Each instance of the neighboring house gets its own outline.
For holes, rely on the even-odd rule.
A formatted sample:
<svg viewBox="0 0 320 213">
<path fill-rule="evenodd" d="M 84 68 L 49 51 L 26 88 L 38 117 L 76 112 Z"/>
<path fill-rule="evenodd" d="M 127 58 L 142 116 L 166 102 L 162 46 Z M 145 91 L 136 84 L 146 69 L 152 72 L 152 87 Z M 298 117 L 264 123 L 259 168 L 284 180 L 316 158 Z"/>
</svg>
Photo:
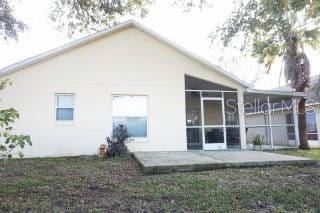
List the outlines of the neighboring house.
<svg viewBox="0 0 320 213">
<path fill-rule="evenodd" d="M 282 146 L 286 145 L 286 140 L 290 146 L 296 144 L 295 137 L 295 132 L 292 126 L 293 122 L 293 109 L 288 109 L 287 106 L 291 104 L 289 104 L 290 100 L 281 99 L 285 100 L 286 104 L 279 104 L 271 107 L 272 109 L 269 118 L 267 113 L 247 113 L 246 118 L 246 122 L 257 123 L 264 123 L 265 125 L 269 125 L 269 120 L 271 120 L 273 124 L 285 123 L 288 127 L 279 127 L 275 126 L 271 129 L 273 136 L 273 143 L 277 146 Z M 306 113 L 307 127 L 307 133 L 309 145 L 312 148 L 320 148 L 320 131 L 319 133 L 320 125 L 320 75 L 316 75 L 318 76 L 311 77 L 310 83 L 310 87 L 306 89 L 307 103 Z M 258 133 L 268 139 L 270 144 L 270 130 L 263 128 L 259 128 L 254 131 L 247 132 L 247 137 L 252 137 Z M 275 89 L 282 91 L 292 91 L 293 89 L 288 86 L 283 86 Z"/>
<path fill-rule="evenodd" d="M 253 110 L 244 106 L 244 102 L 249 105 L 255 103 L 256 98 L 261 101 L 255 106 L 260 106 L 265 116 L 270 117 L 270 104 L 284 99 L 290 101 L 305 95 L 301 93 L 280 91 L 265 91 L 251 89 L 249 85 L 229 73 L 197 56 L 138 23 L 131 20 L 119 25 L 2 69 L 0 75 L 2 80 L 9 78 L 15 84 L 1 92 L 1 104 L 5 107 L 15 107 L 21 115 L 15 126 L 15 132 L 31 134 L 33 145 L 24 150 L 25 156 L 55 156 L 89 154 L 95 154 L 99 146 L 119 123 L 127 126 L 132 138 L 128 145 L 130 151 L 183 151 L 195 149 L 211 150 L 224 149 L 245 149 L 249 147 L 253 136 L 262 129 L 271 130 L 269 135 L 272 139 L 265 142 L 271 148 L 278 147 L 295 147 L 299 144 L 295 108 L 291 112 L 291 122 L 280 121 L 276 123 L 260 121 L 252 121 L 243 114 L 252 114 Z M 276 145 L 276 132 L 275 128 L 287 129 L 292 135 L 290 139 L 284 138 Z"/>
<path fill-rule="evenodd" d="M 320 75 L 317 75 L 310 78 L 310 85 L 311 86 L 306 89 L 307 101 L 306 117 L 307 121 L 307 133 L 309 145 L 312 148 L 320 148 L 320 131 L 319 133 L 320 125 Z M 286 91 L 290 90 L 290 87 L 286 86 L 282 87 L 276 89 L 286 90 Z"/>
<path fill-rule="evenodd" d="M 320 148 L 320 131 L 319 133 L 320 125 L 320 75 L 315 76 L 311 77 L 310 83 L 310 87 L 306 89 L 306 93 L 308 97 L 307 102 L 307 112 L 306 116 L 307 122 L 307 130 L 309 146 L 312 148 Z"/>
</svg>

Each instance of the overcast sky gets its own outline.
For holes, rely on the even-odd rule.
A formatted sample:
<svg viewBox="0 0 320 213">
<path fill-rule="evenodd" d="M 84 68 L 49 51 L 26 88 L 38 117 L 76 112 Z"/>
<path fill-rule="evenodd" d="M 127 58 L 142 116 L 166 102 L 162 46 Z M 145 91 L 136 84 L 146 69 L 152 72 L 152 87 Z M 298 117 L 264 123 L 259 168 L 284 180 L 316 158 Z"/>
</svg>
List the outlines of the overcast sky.
<svg viewBox="0 0 320 213">
<path fill-rule="evenodd" d="M 143 19 L 137 19 L 138 21 L 164 36 L 201 56 L 223 67 L 237 76 L 241 79 L 251 83 L 256 76 L 260 76 L 256 84 L 256 88 L 261 88 L 265 89 L 277 87 L 279 84 L 279 75 L 281 68 L 281 63 L 276 63 L 269 74 L 265 74 L 263 67 L 257 64 L 254 58 L 241 58 L 238 50 L 228 49 L 223 50 L 211 45 L 208 35 L 217 25 L 221 23 L 227 18 L 233 7 L 232 0 L 211 0 L 212 7 L 201 10 L 195 9 L 191 12 L 183 12 L 181 8 L 173 5 L 173 0 L 155 0 L 155 2 L 150 8 L 148 16 Z M 29 0 L 27 1 L 18 1 L 15 5 L 16 15 L 26 23 L 30 27 L 27 31 L 20 35 L 18 42 L 12 41 L 6 42 L 0 40 L 0 55 L 1 53 L 0 68 L 61 45 L 71 40 L 67 35 L 57 32 L 54 28 L 48 17 L 51 0 Z M 311 62 L 311 75 L 315 75 L 320 73 L 320 51 L 309 50 L 307 54 L 309 55 Z M 222 55 L 224 60 L 220 61 Z M 284 82 L 282 77 L 281 83 Z"/>
</svg>

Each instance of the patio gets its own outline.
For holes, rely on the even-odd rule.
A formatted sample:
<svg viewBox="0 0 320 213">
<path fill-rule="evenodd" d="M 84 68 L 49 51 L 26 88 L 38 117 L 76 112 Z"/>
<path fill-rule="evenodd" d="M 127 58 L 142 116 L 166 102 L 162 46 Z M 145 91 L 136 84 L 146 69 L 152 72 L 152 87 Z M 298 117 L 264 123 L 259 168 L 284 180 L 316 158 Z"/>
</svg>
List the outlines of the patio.
<svg viewBox="0 0 320 213">
<path fill-rule="evenodd" d="M 257 167 L 283 165 L 309 165 L 316 164 L 316 161 L 306 158 L 266 152 L 254 151 L 244 151 L 239 150 L 235 151 L 198 151 L 176 152 L 134 152 L 133 154 L 135 158 L 139 163 L 144 174 L 156 174 L 176 172 L 180 172 L 201 171 L 206 170 L 228 168 Z"/>
</svg>

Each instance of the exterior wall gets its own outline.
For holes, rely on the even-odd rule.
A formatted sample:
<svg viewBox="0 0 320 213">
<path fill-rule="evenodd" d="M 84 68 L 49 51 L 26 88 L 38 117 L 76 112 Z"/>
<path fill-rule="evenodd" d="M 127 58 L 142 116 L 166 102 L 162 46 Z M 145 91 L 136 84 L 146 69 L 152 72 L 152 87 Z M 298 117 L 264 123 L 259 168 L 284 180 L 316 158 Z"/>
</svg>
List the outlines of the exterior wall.
<svg viewBox="0 0 320 213">
<path fill-rule="evenodd" d="M 100 144 L 105 143 L 106 136 L 110 135 L 112 128 L 111 94 L 148 95 L 148 137 L 147 142 L 131 142 L 128 146 L 131 151 L 179 151 L 187 150 L 185 116 L 185 102 L 184 79 L 185 74 L 217 83 L 236 89 L 241 89 L 241 87 L 221 74 L 215 72 L 183 55 L 177 51 L 150 36 L 131 27 L 49 59 L 3 77 L 1 79 L 10 79 L 15 84 L 1 92 L 2 104 L 6 107 L 15 107 L 20 113 L 20 118 L 16 123 L 15 132 L 32 135 L 33 147 L 25 147 L 24 152 L 25 156 L 55 156 L 89 154 L 95 154 Z M 55 121 L 55 93 L 75 93 L 75 117 L 73 122 L 61 122 Z"/>
<path fill-rule="evenodd" d="M 270 134 L 267 129 L 268 128 L 262 127 L 258 127 L 260 128 L 247 128 L 246 132 L 246 136 L 247 144 L 252 144 L 252 142 L 255 136 L 259 134 L 262 137 L 264 137 L 264 143 L 266 144 L 270 144 L 269 140 Z M 246 125 L 264 125 L 266 124 L 265 120 L 265 116 L 267 116 L 268 115 L 260 114 L 253 114 L 251 115 L 246 115 L 245 118 Z"/>
<path fill-rule="evenodd" d="M 289 141 L 288 135 L 288 131 L 286 126 L 282 126 L 280 127 L 272 127 L 273 141 L 273 145 L 276 146 L 295 146 L 295 141 Z M 258 128 L 248 128 L 247 133 L 247 143 L 252 143 L 253 138 L 258 134 L 259 134 L 264 137 L 264 143 L 270 145 L 270 135 L 269 128 L 267 127 L 260 127 Z M 267 125 L 268 115 L 266 114 L 254 114 L 250 115 L 246 115 L 246 124 L 249 125 Z M 285 125 L 286 123 L 286 113 L 285 113 L 281 111 L 276 111 L 271 113 L 271 118 L 273 126 L 274 125 L 281 124 Z"/>
<path fill-rule="evenodd" d="M 274 146 L 286 146 L 290 145 L 291 146 L 295 146 L 295 141 L 289 141 L 288 132 L 286 125 L 281 127 L 272 127 L 273 141 Z M 273 124 L 287 124 L 286 117 L 286 113 L 281 111 L 271 112 L 271 119 Z"/>
</svg>

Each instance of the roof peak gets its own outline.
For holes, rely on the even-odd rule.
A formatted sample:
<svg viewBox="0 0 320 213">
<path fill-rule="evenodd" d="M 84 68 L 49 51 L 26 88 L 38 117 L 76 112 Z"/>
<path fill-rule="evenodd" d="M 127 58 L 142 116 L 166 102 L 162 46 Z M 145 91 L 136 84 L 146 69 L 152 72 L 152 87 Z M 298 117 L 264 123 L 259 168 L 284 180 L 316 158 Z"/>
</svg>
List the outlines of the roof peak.
<svg viewBox="0 0 320 213">
<path fill-rule="evenodd" d="M 215 71 L 222 74 L 233 81 L 247 88 L 252 86 L 247 83 L 241 80 L 231 73 L 224 70 L 220 67 L 216 65 L 189 51 L 183 47 L 155 32 L 139 22 L 133 19 L 128 19 L 130 20 L 125 21 L 110 28 L 100 31 L 96 33 L 85 36 L 84 37 L 50 50 L 34 56 L 0 69 L 0 77 L 22 69 L 41 62 L 55 56 L 89 43 L 93 41 L 125 29 L 129 27 L 133 27 L 140 31 L 145 33 L 167 45 L 178 51 L 186 56 L 199 63 L 206 66 Z"/>
</svg>

